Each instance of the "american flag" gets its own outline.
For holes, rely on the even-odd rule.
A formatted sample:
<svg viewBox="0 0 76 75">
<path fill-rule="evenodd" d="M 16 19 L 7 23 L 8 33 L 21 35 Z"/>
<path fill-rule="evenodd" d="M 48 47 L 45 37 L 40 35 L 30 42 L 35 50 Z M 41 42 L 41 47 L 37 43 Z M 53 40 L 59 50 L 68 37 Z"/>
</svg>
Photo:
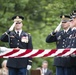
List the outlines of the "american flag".
<svg viewBox="0 0 76 75">
<path fill-rule="evenodd" d="M 32 49 L 34 50 L 28 49 L 19 49 L 13 48 L 15 49 L 12 48 L 0 47 L 0 58 L 5 58 L 12 57 L 16 58 L 29 57 L 35 58 L 40 57 L 49 57 L 62 56 L 60 57 L 71 55 L 76 55 L 76 48 L 73 48 L 69 49 L 71 48 L 63 49 Z"/>
</svg>

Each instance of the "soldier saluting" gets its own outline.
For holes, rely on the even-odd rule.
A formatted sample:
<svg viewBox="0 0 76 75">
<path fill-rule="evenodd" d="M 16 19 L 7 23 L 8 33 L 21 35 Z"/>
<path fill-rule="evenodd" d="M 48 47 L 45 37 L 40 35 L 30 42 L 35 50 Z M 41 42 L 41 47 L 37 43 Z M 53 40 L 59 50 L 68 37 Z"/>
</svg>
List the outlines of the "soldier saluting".
<svg viewBox="0 0 76 75">
<path fill-rule="evenodd" d="M 57 49 L 63 49 L 68 47 L 69 41 L 71 38 L 68 37 L 71 35 L 71 29 L 70 29 L 70 16 L 67 15 L 63 15 L 61 16 L 62 19 L 61 20 L 62 23 L 61 23 L 61 26 L 64 29 L 59 31 L 60 27 L 59 27 L 59 29 L 57 30 L 58 32 L 56 32 L 56 30 L 47 36 L 46 41 L 48 43 L 56 42 Z M 66 57 L 56 57 L 54 58 L 54 64 L 56 66 L 56 75 L 70 75 L 70 70 L 68 68 L 70 66 L 70 63 L 68 63 L 70 61 L 69 58 Z M 60 26 L 60 25 L 59 25 Z M 65 63 L 66 63 L 66 64 Z M 66 65 L 67 64 L 67 65 Z"/>
<path fill-rule="evenodd" d="M 76 10 L 74 10 L 71 15 L 73 21 L 71 22 L 71 26 L 72 30 L 71 39 L 69 44 L 69 48 L 76 48 Z M 72 53 L 74 54 L 71 54 L 70 60 L 71 66 L 72 75 L 76 75 L 76 54 Z"/>
<path fill-rule="evenodd" d="M 10 29 L 6 31 L 1 37 L 1 41 L 6 42 L 8 42 L 11 49 L 12 48 L 16 48 L 21 49 L 19 48 L 24 49 L 33 49 L 32 40 L 31 35 L 30 35 L 22 30 L 23 25 L 22 22 L 24 19 L 24 17 L 22 16 L 16 16 L 12 17 L 13 22 L 14 21 L 13 25 L 9 28 Z M 26 75 L 27 68 L 28 69 L 32 68 L 31 67 L 32 61 L 32 59 L 28 57 L 23 57 L 25 58 L 8 58 L 7 65 L 9 71 L 9 75 Z"/>
</svg>

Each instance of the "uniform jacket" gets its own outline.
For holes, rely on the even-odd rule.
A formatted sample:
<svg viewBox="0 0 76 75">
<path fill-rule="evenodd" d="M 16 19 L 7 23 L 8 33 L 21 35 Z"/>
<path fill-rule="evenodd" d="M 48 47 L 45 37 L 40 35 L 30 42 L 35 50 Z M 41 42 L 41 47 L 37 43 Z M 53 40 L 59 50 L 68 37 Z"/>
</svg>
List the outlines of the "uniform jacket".
<svg viewBox="0 0 76 75">
<path fill-rule="evenodd" d="M 20 36 L 17 35 L 15 31 L 10 32 L 8 31 L 4 33 L 1 37 L 1 41 L 6 42 L 8 42 L 11 49 L 12 48 L 18 48 L 16 47 L 23 49 L 33 49 L 32 42 L 31 35 L 30 35 L 27 33 L 23 31 L 22 31 Z M 32 63 L 32 58 L 26 57 L 28 58 L 8 58 L 7 67 L 20 68 L 25 68 L 28 66 L 26 65 L 31 65 Z"/>
<path fill-rule="evenodd" d="M 72 38 L 69 38 L 69 37 L 71 33 L 71 29 L 70 28 L 66 34 L 63 29 L 62 31 L 56 33 L 55 35 L 51 35 L 51 34 L 47 36 L 46 41 L 48 43 L 56 42 L 57 48 L 58 49 L 67 48 L 68 46 L 69 41 L 68 43 L 68 41 Z"/>
</svg>

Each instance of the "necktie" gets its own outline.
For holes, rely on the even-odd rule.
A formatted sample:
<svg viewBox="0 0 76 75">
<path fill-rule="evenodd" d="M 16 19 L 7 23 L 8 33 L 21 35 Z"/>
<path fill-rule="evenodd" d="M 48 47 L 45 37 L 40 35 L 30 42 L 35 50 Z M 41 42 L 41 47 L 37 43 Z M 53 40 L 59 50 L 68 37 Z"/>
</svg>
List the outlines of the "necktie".
<svg viewBox="0 0 76 75">
<path fill-rule="evenodd" d="M 19 37 L 19 31 L 17 31 L 16 35 L 17 33 L 17 37 Z"/>
</svg>

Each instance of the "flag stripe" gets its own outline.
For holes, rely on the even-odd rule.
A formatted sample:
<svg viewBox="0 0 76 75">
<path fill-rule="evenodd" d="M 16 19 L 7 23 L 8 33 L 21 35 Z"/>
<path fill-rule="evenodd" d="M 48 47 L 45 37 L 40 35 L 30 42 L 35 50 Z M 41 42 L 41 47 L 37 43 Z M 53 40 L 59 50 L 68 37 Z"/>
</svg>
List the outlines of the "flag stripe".
<svg viewBox="0 0 76 75">
<path fill-rule="evenodd" d="M 0 47 L 0 58 L 6 58 L 10 57 L 19 58 L 26 57 L 30 57 L 34 58 L 35 57 L 49 57 L 62 56 L 60 57 L 65 56 L 67 56 L 72 54 L 76 55 L 76 48 L 64 49 L 44 49 L 46 50 L 42 49 L 32 49 L 34 50 L 26 49 L 15 49 L 3 47 Z"/>
</svg>

